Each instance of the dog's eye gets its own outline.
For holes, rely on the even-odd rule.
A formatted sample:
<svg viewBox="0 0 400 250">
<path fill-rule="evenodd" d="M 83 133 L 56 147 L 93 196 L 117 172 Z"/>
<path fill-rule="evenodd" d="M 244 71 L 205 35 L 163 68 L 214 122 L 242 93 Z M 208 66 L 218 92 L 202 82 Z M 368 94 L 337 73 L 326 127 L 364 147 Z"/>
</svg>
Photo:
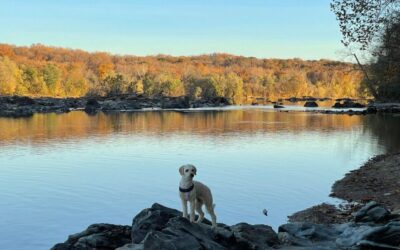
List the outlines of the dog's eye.
<svg viewBox="0 0 400 250">
<path fill-rule="evenodd" d="M 185 172 L 188 172 L 190 170 L 186 169 Z"/>
</svg>

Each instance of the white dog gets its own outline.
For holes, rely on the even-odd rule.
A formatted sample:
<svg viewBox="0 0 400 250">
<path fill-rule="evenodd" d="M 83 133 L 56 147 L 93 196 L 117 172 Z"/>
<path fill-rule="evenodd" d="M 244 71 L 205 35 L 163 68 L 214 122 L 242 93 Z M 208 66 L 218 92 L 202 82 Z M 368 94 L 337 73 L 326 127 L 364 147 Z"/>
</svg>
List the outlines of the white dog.
<svg viewBox="0 0 400 250">
<path fill-rule="evenodd" d="M 193 177 L 195 176 L 197 171 L 196 167 L 190 164 L 186 164 L 179 168 L 179 172 L 182 177 L 180 182 L 179 191 L 180 197 L 182 202 L 183 212 L 183 217 L 188 218 L 187 202 L 191 203 L 190 204 L 190 222 L 194 222 L 195 216 L 195 209 L 199 215 L 198 219 L 195 223 L 200 223 L 204 218 L 204 213 L 202 210 L 202 205 L 204 204 L 208 213 L 210 214 L 212 221 L 212 228 L 216 228 L 216 216 L 214 212 L 214 207 L 212 195 L 210 189 L 205 185 L 197 181 L 193 181 Z"/>
</svg>

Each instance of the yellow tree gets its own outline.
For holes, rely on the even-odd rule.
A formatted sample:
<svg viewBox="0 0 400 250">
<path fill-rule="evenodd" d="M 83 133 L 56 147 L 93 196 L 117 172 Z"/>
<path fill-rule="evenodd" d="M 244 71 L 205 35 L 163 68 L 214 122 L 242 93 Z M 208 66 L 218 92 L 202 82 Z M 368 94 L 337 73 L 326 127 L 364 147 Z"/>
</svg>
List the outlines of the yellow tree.
<svg viewBox="0 0 400 250">
<path fill-rule="evenodd" d="M 22 82 L 21 73 L 21 72 L 17 66 L 14 62 L 8 59 L 8 57 L 0 57 L 0 94 L 3 95 L 10 95 L 14 94 L 16 90 L 18 85 Z"/>
</svg>

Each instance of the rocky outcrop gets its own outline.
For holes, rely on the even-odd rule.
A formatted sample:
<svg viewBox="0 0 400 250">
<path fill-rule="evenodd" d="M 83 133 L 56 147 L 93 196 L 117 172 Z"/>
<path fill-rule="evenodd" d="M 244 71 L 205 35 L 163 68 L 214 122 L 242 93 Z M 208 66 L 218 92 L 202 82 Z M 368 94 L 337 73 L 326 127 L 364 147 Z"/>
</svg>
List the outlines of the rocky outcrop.
<svg viewBox="0 0 400 250">
<path fill-rule="evenodd" d="M 325 101 L 330 99 L 328 98 L 317 98 L 310 96 L 304 96 L 300 98 L 298 97 L 292 97 L 285 99 L 286 101 L 295 102 L 314 102 L 318 100 L 321 101 Z"/>
<path fill-rule="evenodd" d="M 370 202 L 364 206 L 350 217 L 348 222 L 344 222 L 340 224 L 319 224 L 308 222 L 296 222 L 283 225 L 279 227 L 278 232 L 280 243 L 289 246 L 299 246 L 303 249 L 400 249 L 400 215 L 393 214 L 383 206 L 375 202 Z"/>
<path fill-rule="evenodd" d="M 181 109 L 207 107 L 219 107 L 233 104 L 229 99 L 222 97 L 217 97 L 209 99 L 191 100 L 186 96 L 178 97 L 170 97 L 148 98 L 138 95 L 123 95 L 119 96 L 108 97 L 56 98 L 41 97 L 33 99 L 29 97 L 11 96 L 0 96 L 0 117 L 10 117 L 14 118 L 27 117 L 31 116 L 35 113 L 47 113 L 51 112 L 58 113 L 64 113 L 73 110 L 83 110 L 90 115 L 95 114 L 100 111 L 107 112 L 125 112 L 143 109 Z"/>
<path fill-rule="evenodd" d="M 353 100 L 347 99 L 337 99 L 337 102 L 331 107 L 334 108 L 365 108 L 366 106 L 366 105 L 359 103 L 351 101 Z"/>
<path fill-rule="evenodd" d="M 112 250 L 131 242 L 131 226 L 124 226 L 108 224 L 93 224 L 86 229 L 82 232 L 69 236 L 66 242 L 57 244 L 50 250 L 66 250 L 91 249 Z"/>
<path fill-rule="evenodd" d="M 116 249 L 121 250 L 166 249 L 216 249 L 250 250 L 267 249 L 301 249 L 305 250 L 324 249 L 400 249 L 400 215 L 393 214 L 383 206 L 375 202 L 370 202 L 364 206 L 342 223 L 313 223 L 308 221 L 288 223 L 280 226 L 277 233 L 270 227 L 266 225 L 252 225 L 245 223 L 240 223 L 232 226 L 228 226 L 220 223 L 216 229 L 211 229 L 210 222 L 206 219 L 203 224 L 190 223 L 188 219 L 181 217 L 181 211 L 165 207 L 156 203 L 150 208 L 142 210 L 132 221 L 132 226 L 124 226 L 105 224 L 95 224 L 89 227 L 83 232 L 69 236 L 66 242 L 55 245 L 52 250 Z M 332 211 L 330 207 L 327 212 Z"/>
<path fill-rule="evenodd" d="M 132 243 L 120 249 L 267 249 L 277 244 L 278 242 L 277 234 L 273 231 L 271 227 L 264 225 L 251 225 L 242 223 L 229 227 L 223 224 L 219 224 L 218 229 L 212 230 L 210 226 L 212 224 L 207 220 L 200 224 L 191 223 L 186 219 L 181 217 L 182 213 L 177 210 L 165 207 L 159 204 L 155 204 L 150 208 L 146 209 L 141 212 L 133 219 L 132 226 Z M 261 246 L 264 248 L 256 248 Z"/>
</svg>

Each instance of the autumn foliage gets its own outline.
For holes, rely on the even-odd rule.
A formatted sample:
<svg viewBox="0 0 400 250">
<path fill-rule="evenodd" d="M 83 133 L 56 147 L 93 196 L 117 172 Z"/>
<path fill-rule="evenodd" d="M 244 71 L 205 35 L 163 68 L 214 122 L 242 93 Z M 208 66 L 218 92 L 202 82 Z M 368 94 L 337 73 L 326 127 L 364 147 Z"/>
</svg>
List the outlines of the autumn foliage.
<svg viewBox="0 0 400 250">
<path fill-rule="evenodd" d="M 244 57 L 225 54 L 217 54 L 194 56 L 181 56 L 177 57 L 162 55 L 141 57 L 135 56 L 123 56 L 97 52 L 93 53 L 77 50 L 36 45 L 28 47 L 19 47 L 0 43 L 0 95 L 16 95 L 70 97 L 76 97 L 88 95 L 100 96 L 126 94 L 142 94 L 149 97 L 160 96 L 177 96 L 186 95 L 194 99 L 221 96 L 227 97 L 235 103 L 246 102 L 255 98 L 265 98 L 273 100 L 277 98 L 310 96 L 321 97 L 358 97 L 367 95 L 361 86 L 362 76 L 353 64 L 326 60 L 306 61 L 299 59 L 282 60 L 278 59 L 259 59 L 252 57 Z"/>
</svg>

